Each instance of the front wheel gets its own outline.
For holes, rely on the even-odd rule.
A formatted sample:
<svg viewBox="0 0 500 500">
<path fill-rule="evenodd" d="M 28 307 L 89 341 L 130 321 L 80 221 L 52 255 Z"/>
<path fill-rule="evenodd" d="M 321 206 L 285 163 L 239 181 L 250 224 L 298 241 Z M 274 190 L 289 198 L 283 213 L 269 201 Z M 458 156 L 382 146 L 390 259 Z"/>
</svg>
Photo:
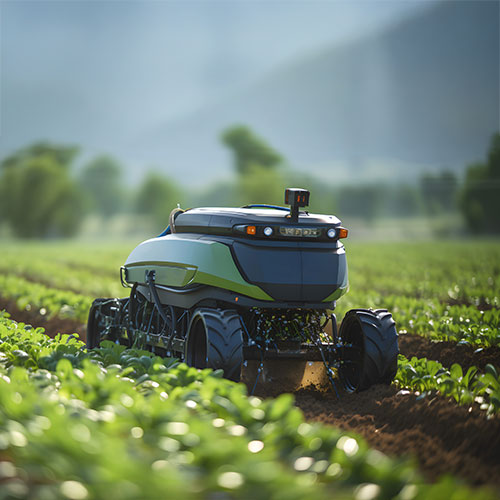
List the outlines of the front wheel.
<svg viewBox="0 0 500 500">
<path fill-rule="evenodd" d="M 339 374 L 347 391 L 352 392 L 363 390 L 380 383 L 390 384 L 396 375 L 398 354 L 398 336 L 392 315 L 385 309 L 372 310 L 362 309 L 354 309 L 347 312 L 341 324 L 339 332 L 340 350 L 340 361 Z"/>
<path fill-rule="evenodd" d="M 187 364 L 201 369 L 205 368 L 220 369 L 224 370 L 224 377 L 234 381 L 239 381 L 243 359 L 243 333 L 239 314 L 233 310 L 223 310 L 207 308 L 198 308 L 194 312 L 190 323 L 186 345 L 185 359 Z"/>
</svg>

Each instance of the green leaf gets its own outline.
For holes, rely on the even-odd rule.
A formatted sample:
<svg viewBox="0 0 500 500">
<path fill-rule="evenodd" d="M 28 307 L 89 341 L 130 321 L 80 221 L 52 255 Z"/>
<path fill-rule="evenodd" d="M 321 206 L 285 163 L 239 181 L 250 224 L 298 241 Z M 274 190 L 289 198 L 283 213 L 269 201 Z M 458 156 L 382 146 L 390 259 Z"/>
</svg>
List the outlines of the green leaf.
<svg viewBox="0 0 500 500">
<path fill-rule="evenodd" d="M 462 368 L 459 364 L 455 363 L 451 366 L 450 371 L 450 373 L 451 377 L 457 380 L 461 380 L 463 377 L 463 373 Z"/>
</svg>

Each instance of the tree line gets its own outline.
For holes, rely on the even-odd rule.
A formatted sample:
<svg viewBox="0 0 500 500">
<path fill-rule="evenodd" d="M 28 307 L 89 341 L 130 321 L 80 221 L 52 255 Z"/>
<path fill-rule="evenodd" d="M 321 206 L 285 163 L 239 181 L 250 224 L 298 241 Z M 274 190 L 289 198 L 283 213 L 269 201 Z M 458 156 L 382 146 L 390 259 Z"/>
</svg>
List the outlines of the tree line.
<svg viewBox="0 0 500 500">
<path fill-rule="evenodd" d="M 148 172 L 135 189 L 125 186 L 122 164 L 109 155 L 96 156 L 75 173 L 75 161 L 80 153 L 77 147 L 44 143 L 36 143 L 17 151 L 0 162 L 0 223 L 7 224 L 14 236 L 24 238 L 68 237 L 77 234 L 85 217 L 92 214 L 106 220 L 123 213 L 138 214 L 148 218 L 160 232 L 167 223 L 169 211 L 179 203 L 186 207 L 207 205 L 236 206 L 251 203 L 283 204 L 284 187 L 295 185 L 312 190 L 311 211 L 358 217 L 370 222 L 379 216 L 409 217 L 424 214 L 431 217 L 460 210 L 469 229 L 475 233 L 500 233 L 500 133 L 494 135 L 485 161 L 469 165 L 463 183 L 450 171 L 422 175 L 418 184 L 351 185 L 338 188 L 310 176 L 296 172 L 288 166 L 282 154 L 243 124 L 228 128 L 221 135 L 221 141 L 232 152 L 235 177 L 226 181 L 217 183 L 201 191 L 189 191 L 161 173 L 153 171 Z"/>
</svg>

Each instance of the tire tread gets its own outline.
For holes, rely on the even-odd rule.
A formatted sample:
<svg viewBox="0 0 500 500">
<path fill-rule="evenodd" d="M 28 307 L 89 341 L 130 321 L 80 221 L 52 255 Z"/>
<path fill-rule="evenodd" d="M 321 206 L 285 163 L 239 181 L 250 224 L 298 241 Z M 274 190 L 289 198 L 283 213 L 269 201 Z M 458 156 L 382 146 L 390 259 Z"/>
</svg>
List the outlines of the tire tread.
<svg viewBox="0 0 500 500">
<path fill-rule="evenodd" d="M 206 327 L 207 343 L 207 367 L 214 369 L 224 369 L 224 377 L 238 382 L 240 378 L 241 367 L 243 360 L 243 333 L 239 314 L 234 310 L 225 310 L 206 308 L 198 308 L 194 314 L 193 319 L 198 316 L 202 316 Z"/>
<path fill-rule="evenodd" d="M 391 313 L 384 309 L 371 310 L 367 309 L 352 309 L 346 314 L 340 328 L 340 336 L 342 336 L 343 328 L 348 328 L 353 322 L 357 322 L 361 328 L 364 352 L 359 368 L 360 372 L 356 390 L 358 391 L 366 389 L 375 384 L 381 383 L 390 384 L 396 375 L 397 367 L 397 360 L 399 351 L 398 344 L 398 336 L 394 320 Z"/>
</svg>

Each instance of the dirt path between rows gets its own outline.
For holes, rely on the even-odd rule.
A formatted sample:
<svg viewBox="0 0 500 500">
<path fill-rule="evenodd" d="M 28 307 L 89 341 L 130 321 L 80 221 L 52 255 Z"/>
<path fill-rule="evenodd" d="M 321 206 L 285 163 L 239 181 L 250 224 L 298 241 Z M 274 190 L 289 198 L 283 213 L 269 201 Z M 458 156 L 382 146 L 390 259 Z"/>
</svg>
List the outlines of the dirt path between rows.
<svg viewBox="0 0 500 500">
<path fill-rule="evenodd" d="M 455 475 L 474 485 L 489 485 L 500 492 L 500 416 L 487 420 L 485 413 L 476 408 L 460 407 L 453 402 L 442 398 L 420 399 L 406 391 L 399 392 L 395 386 L 376 386 L 359 394 L 341 394 L 340 400 L 332 393 L 324 394 L 308 391 L 302 391 L 295 394 L 296 404 L 303 412 L 307 420 L 337 427 L 363 436 L 371 446 L 391 456 L 410 456 L 416 458 L 423 474 L 428 480 L 433 481 L 445 474 Z M 483 368 L 488 362 L 500 367 L 500 348 L 487 348 L 477 352 L 473 347 L 447 342 L 434 342 L 422 337 L 407 334 L 400 336 L 400 351 L 407 357 L 415 356 L 438 360 L 447 367 L 457 362 L 465 369 L 472 365 Z M 46 328 L 47 335 L 54 336 L 57 332 L 68 333 L 78 332 L 83 339 L 86 326 L 69 319 L 47 318 L 31 312 L 19 310 L 14 302 L 0 298 L 0 310 L 6 309 L 14 320 Z"/>
<path fill-rule="evenodd" d="M 341 396 L 340 401 L 332 394 L 325 395 L 305 391 L 296 394 L 296 404 L 304 413 L 307 420 L 334 426 L 362 435 L 372 447 L 392 456 L 412 456 L 417 458 L 421 471 L 427 479 L 432 481 L 445 474 L 453 474 L 475 485 L 491 485 L 496 489 L 500 488 L 500 418 L 487 419 L 481 410 L 457 406 L 454 402 L 439 398 L 417 400 L 416 396 L 405 391 L 401 393 L 393 386 L 376 386 L 359 394 Z"/>
<path fill-rule="evenodd" d="M 457 476 L 473 485 L 488 485 L 500 493 L 500 416 L 487 420 L 486 414 L 477 407 L 471 408 L 457 405 L 454 401 L 439 397 L 418 399 L 416 395 L 407 391 L 400 391 L 394 386 L 379 385 L 357 394 L 341 394 L 339 400 L 333 393 L 323 394 L 311 391 L 301 391 L 295 394 L 296 404 L 304 413 L 306 420 L 336 427 L 359 434 L 365 438 L 371 446 L 390 456 L 412 457 L 417 460 L 421 471 L 427 480 L 433 481 L 446 474 Z M 489 362 L 500 368 L 500 349 L 496 347 L 481 349 L 449 342 L 435 342 L 423 337 L 408 334 L 399 336 L 400 352 L 409 358 L 414 356 L 437 360 L 447 367 L 458 362 L 465 370 L 473 365 L 483 369 Z M 259 395 L 264 396 L 273 395 L 270 391 Z"/>
<path fill-rule="evenodd" d="M 487 419 L 485 413 L 476 407 L 472 408 L 458 406 L 454 401 L 439 397 L 418 399 L 416 395 L 405 391 L 400 391 L 394 386 L 376 386 L 358 394 L 342 394 L 339 399 L 333 394 L 324 395 L 314 392 L 303 391 L 296 394 L 296 404 L 304 413 L 306 420 L 320 422 L 360 434 L 375 448 L 389 455 L 398 456 L 412 456 L 417 458 L 421 470 L 427 479 L 432 481 L 445 474 L 453 474 L 475 485 L 489 485 L 500 491 L 500 417 Z M 471 365 L 483 369 L 488 362 L 500 368 L 500 349 L 496 347 L 478 349 L 474 347 L 450 342 L 435 342 L 420 336 L 406 334 L 399 337 L 400 352 L 409 358 L 414 356 L 437 360 L 447 367 L 457 362 L 466 371 Z"/>
</svg>

